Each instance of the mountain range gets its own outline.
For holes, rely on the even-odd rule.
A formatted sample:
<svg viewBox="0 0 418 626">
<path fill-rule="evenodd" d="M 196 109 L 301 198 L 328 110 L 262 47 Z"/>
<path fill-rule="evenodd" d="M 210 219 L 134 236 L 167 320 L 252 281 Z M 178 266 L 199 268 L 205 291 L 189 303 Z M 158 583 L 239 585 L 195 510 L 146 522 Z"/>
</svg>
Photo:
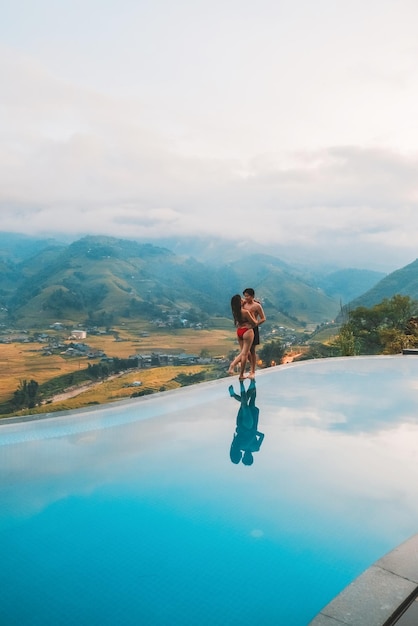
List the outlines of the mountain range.
<svg viewBox="0 0 418 626">
<path fill-rule="evenodd" d="M 251 249 L 243 242 L 235 244 L 211 239 L 195 241 L 178 239 L 169 250 L 165 245 L 99 236 L 88 236 L 69 243 L 52 239 L 34 238 L 17 234 L 0 233 L 0 294 L 1 322 L 16 327 L 43 327 L 58 320 L 72 324 L 89 322 L 99 325 L 111 325 L 133 317 L 152 319 L 175 311 L 185 313 L 189 319 L 206 320 L 212 317 L 230 317 L 230 296 L 252 286 L 263 303 L 268 319 L 284 326 L 319 324 L 334 320 L 343 305 L 352 307 L 355 302 L 374 304 L 377 298 L 389 297 L 395 293 L 406 293 L 418 299 L 418 261 L 387 276 L 376 271 L 353 269 L 322 271 L 291 266 L 276 256 Z"/>
<path fill-rule="evenodd" d="M 347 306 L 351 310 L 359 306 L 363 306 L 368 308 L 380 302 L 384 299 L 389 298 L 396 294 L 407 296 L 414 300 L 418 301 L 418 259 L 406 266 L 395 271 L 389 274 L 376 283 L 375 285 L 360 295 L 352 299 Z"/>
</svg>

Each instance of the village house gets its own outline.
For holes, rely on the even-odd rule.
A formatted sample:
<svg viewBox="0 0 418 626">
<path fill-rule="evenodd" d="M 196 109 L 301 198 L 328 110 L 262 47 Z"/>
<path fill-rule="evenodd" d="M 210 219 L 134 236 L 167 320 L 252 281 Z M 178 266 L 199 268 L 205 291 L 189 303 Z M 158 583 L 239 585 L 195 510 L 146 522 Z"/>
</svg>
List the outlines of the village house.
<svg viewBox="0 0 418 626">
<path fill-rule="evenodd" d="M 87 332 L 84 330 L 72 330 L 71 333 L 70 339 L 75 339 L 79 340 L 84 339 L 87 337 Z"/>
</svg>

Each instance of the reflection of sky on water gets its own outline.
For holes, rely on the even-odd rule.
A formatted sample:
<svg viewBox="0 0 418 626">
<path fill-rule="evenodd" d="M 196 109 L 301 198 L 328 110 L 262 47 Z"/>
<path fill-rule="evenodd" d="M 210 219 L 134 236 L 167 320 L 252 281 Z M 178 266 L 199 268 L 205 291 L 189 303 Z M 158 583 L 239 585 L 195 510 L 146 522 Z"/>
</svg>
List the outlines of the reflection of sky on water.
<svg viewBox="0 0 418 626">
<path fill-rule="evenodd" d="M 88 557 L 79 556 L 87 570 L 102 567 L 101 585 L 90 592 L 102 596 L 115 581 L 108 571 L 110 559 L 114 559 L 115 569 L 126 568 L 136 580 L 142 580 L 149 570 L 163 589 L 175 578 L 178 594 L 168 593 L 171 609 L 183 618 L 187 595 L 191 623 L 252 623 L 275 624 L 293 615 L 291 624 L 303 624 L 368 565 L 418 530 L 418 493 L 414 480 L 418 459 L 418 422 L 415 409 L 418 392 L 418 358 L 402 356 L 322 360 L 289 365 L 263 372 L 257 377 L 257 405 L 260 410 L 259 429 L 266 435 L 253 467 L 231 464 L 228 452 L 236 424 L 237 404 L 228 394 L 229 379 L 85 412 L 25 424 L 5 423 L 0 430 L 0 512 L 1 546 L 9 574 L 1 576 L 0 584 L 7 590 L 19 579 L 22 586 L 22 567 L 15 559 L 18 553 L 39 566 L 49 543 L 58 555 L 44 572 L 43 585 L 59 562 L 67 562 L 66 593 L 79 593 L 71 585 L 74 545 L 82 547 Z M 263 596 L 263 605 L 242 613 L 242 591 L 246 589 L 245 573 L 257 579 L 256 590 Z M 140 607 L 151 616 L 156 599 L 147 589 L 148 604 Z M 298 596 L 301 584 L 305 585 L 305 609 Z M 203 597 L 205 586 L 212 599 L 209 609 Z M 226 610 L 235 610 L 237 616 L 225 621 Z M 124 603 L 132 603 L 136 590 L 124 597 Z M 153 623 L 164 624 L 168 616 L 163 613 Z M 128 557 L 130 553 L 144 565 L 146 571 Z M 286 590 L 286 600 L 276 594 L 278 588 Z M 136 619 L 138 607 L 134 604 L 130 610 Z M 106 567 L 103 563 L 103 545 L 107 553 Z M 30 586 L 31 567 L 25 584 Z M 33 593 L 32 608 L 38 606 Z"/>
<path fill-rule="evenodd" d="M 334 428 L 339 430 L 368 431 L 385 429 L 385 424 L 400 420 L 414 422 L 416 418 L 416 395 L 418 391 L 418 381 L 415 377 L 416 364 L 412 357 L 394 356 L 396 357 L 364 357 L 319 361 L 303 364 L 294 364 L 297 373 L 290 369 L 281 377 L 279 393 L 285 416 L 289 417 L 288 409 L 294 408 L 296 418 L 305 423 L 314 422 L 321 428 Z"/>
</svg>

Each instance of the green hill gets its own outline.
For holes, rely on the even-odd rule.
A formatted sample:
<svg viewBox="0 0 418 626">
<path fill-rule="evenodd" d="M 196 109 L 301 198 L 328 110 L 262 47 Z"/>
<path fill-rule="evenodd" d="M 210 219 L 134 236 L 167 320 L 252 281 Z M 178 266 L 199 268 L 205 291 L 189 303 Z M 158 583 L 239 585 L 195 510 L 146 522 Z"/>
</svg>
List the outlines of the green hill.
<svg viewBox="0 0 418 626">
<path fill-rule="evenodd" d="M 390 298 L 397 294 L 406 295 L 414 300 L 418 300 L 418 258 L 414 262 L 386 276 L 375 285 L 375 286 L 359 297 L 351 301 L 346 307 L 352 310 L 360 306 L 369 308 L 379 303 L 386 298 Z"/>
<path fill-rule="evenodd" d="M 333 319 L 339 310 L 339 303 L 313 284 L 304 280 L 301 274 L 277 258 L 266 255 L 248 255 L 239 261 L 227 264 L 208 265 L 190 257 L 179 256 L 166 248 L 117 238 L 88 236 L 67 245 L 48 241 L 43 248 L 38 244 L 33 255 L 19 257 L 11 251 L 9 258 L 4 252 L 2 261 L 4 270 L 0 275 L 0 303 L 3 309 L 3 321 L 16 326 L 39 327 L 58 321 L 70 324 L 114 325 L 133 318 L 150 320 L 179 313 L 191 320 L 204 322 L 215 316 L 230 317 L 230 296 L 252 286 L 263 302 L 269 321 L 290 327 L 307 324 L 316 324 Z"/>
<path fill-rule="evenodd" d="M 303 280 L 299 273 L 282 261 L 271 256 L 256 254 L 248 257 L 231 265 L 234 271 L 239 278 L 239 284 L 245 287 L 253 287 L 262 299 L 266 312 L 270 316 L 279 314 L 307 323 L 315 323 L 332 320 L 337 315 L 339 308 L 338 300 L 331 298 L 318 287 Z"/>
<path fill-rule="evenodd" d="M 336 299 L 344 305 L 365 293 L 371 289 L 381 280 L 385 277 L 384 273 L 370 270 L 349 268 L 332 272 L 326 275 L 317 277 L 318 284 L 328 296 Z"/>
</svg>

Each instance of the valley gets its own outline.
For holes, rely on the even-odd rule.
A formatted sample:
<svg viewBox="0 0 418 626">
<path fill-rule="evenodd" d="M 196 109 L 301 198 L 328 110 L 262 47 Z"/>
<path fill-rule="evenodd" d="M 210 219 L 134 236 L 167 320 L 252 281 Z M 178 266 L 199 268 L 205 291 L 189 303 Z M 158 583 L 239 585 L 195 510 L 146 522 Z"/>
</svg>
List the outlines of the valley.
<svg viewBox="0 0 418 626">
<path fill-rule="evenodd" d="M 286 350 L 286 363 L 295 353 L 304 359 L 335 354 L 326 347 L 333 340 L 346 313 L 354 304 L 372 303 L 399 292 L 415 294 L 417 261 L 387 277 L 368 270 L 351 269 L 322 271 L 292 266 L 274 256 L 252 252 L 245 254 L 239 246 L 223 248 L 212 240 L 202 241 L 196 249 L 176 252 L 161 246 L 105 236 L 87 236 L 70 244 L 0 234 L 0 416 L 12 415 L 10 403 L 19 387 L 34 380 L 43 404 L 20 410 L 20 414 L 79 408 L 158 391 L 225 376 L 229 359 L 238 347 L 230 313 L 230 297 L 247 286 L 253 286 L 267 316 L 262 332 L 261 345 L 278 338 Z M 118 361 L 137 359 L 135 366 Z M 314 347 L 306 354 L 308 343 Z"/>
<path fill-rule="evenodd" d="M 129 325 L 108 333 L 87 336 L 83 341 L 86 351 L 69 352 L 76 343 L 58 332 L 49 329 L 37 336 L 30 333 L 4 332 L 0 337 L 0 406 L 8 402 L 21 381 L 33 379 L 40 385 L 60 376 L 79 372 L 106 359 L 127 359 L 136 355 L 164 354 L 169 355 L 184 355 L 183 364 L 136 368 L 101 380 L 67 386 L 51 397 L 45 398 L 47 404 L 31 409 L 30 413 L 79 408 L 92 404 L 103 403 L 130 397 L 135 390 L 135 383 L 140 380 L 142 388 L 150 392 L 178 387 L 179 383 L 173 380 L 179 374 L 195 374 L 202 372 L 206 379 L 217 378 L 226 368 L 228 354 L 237 349 L 235 334 L 231 322 L 230 329 L 193 330 L 189 329 L 157 330 L 150 325 Z M 95 353 L 101 356 L 93 358 L 86 355 Z M 195 363 L 200 355 L 205 355 L 199 363 Z M 25 409 L 15 413 L 23 414 L 29 410 Z"/>
<path fill-rule="evenodd" d="M 82 408 L 95 404 L 100 404 L 175 388 L 189 383 L 226 377 L 230 358 L 238 352 L 238 346 L 232 320 L 219 319 L 219 327 L 199 329 L 191 328 L 158 328 L 154 324 L 141 321 L 131 321 L 118 327 L 87 332 L 85 339 L 76 340 L 67 332 L 53 328 L 20 331 L 3 329 L 0 333 L 0 416 L 33 414 Z M 39 406 L 10 411 L 10 402 L 16 389 L 25 381 L 35 380 L 40 387 L 42 401 Z M 262 331 L 262 344 L 277 337 L 288 346 L 289 355 L 300 354 L 300 349 L 292 346 L 305 341 L 308 336 L 303 330 L 289 332 L 266 323 Z M 117 360 L 130 359 L 135 357 L 139 359 L 138 366 L 92 379 L 85 374 L 90 367 Z M 284 362 L 292 360 L 290 355 Z"/>
</svg>

